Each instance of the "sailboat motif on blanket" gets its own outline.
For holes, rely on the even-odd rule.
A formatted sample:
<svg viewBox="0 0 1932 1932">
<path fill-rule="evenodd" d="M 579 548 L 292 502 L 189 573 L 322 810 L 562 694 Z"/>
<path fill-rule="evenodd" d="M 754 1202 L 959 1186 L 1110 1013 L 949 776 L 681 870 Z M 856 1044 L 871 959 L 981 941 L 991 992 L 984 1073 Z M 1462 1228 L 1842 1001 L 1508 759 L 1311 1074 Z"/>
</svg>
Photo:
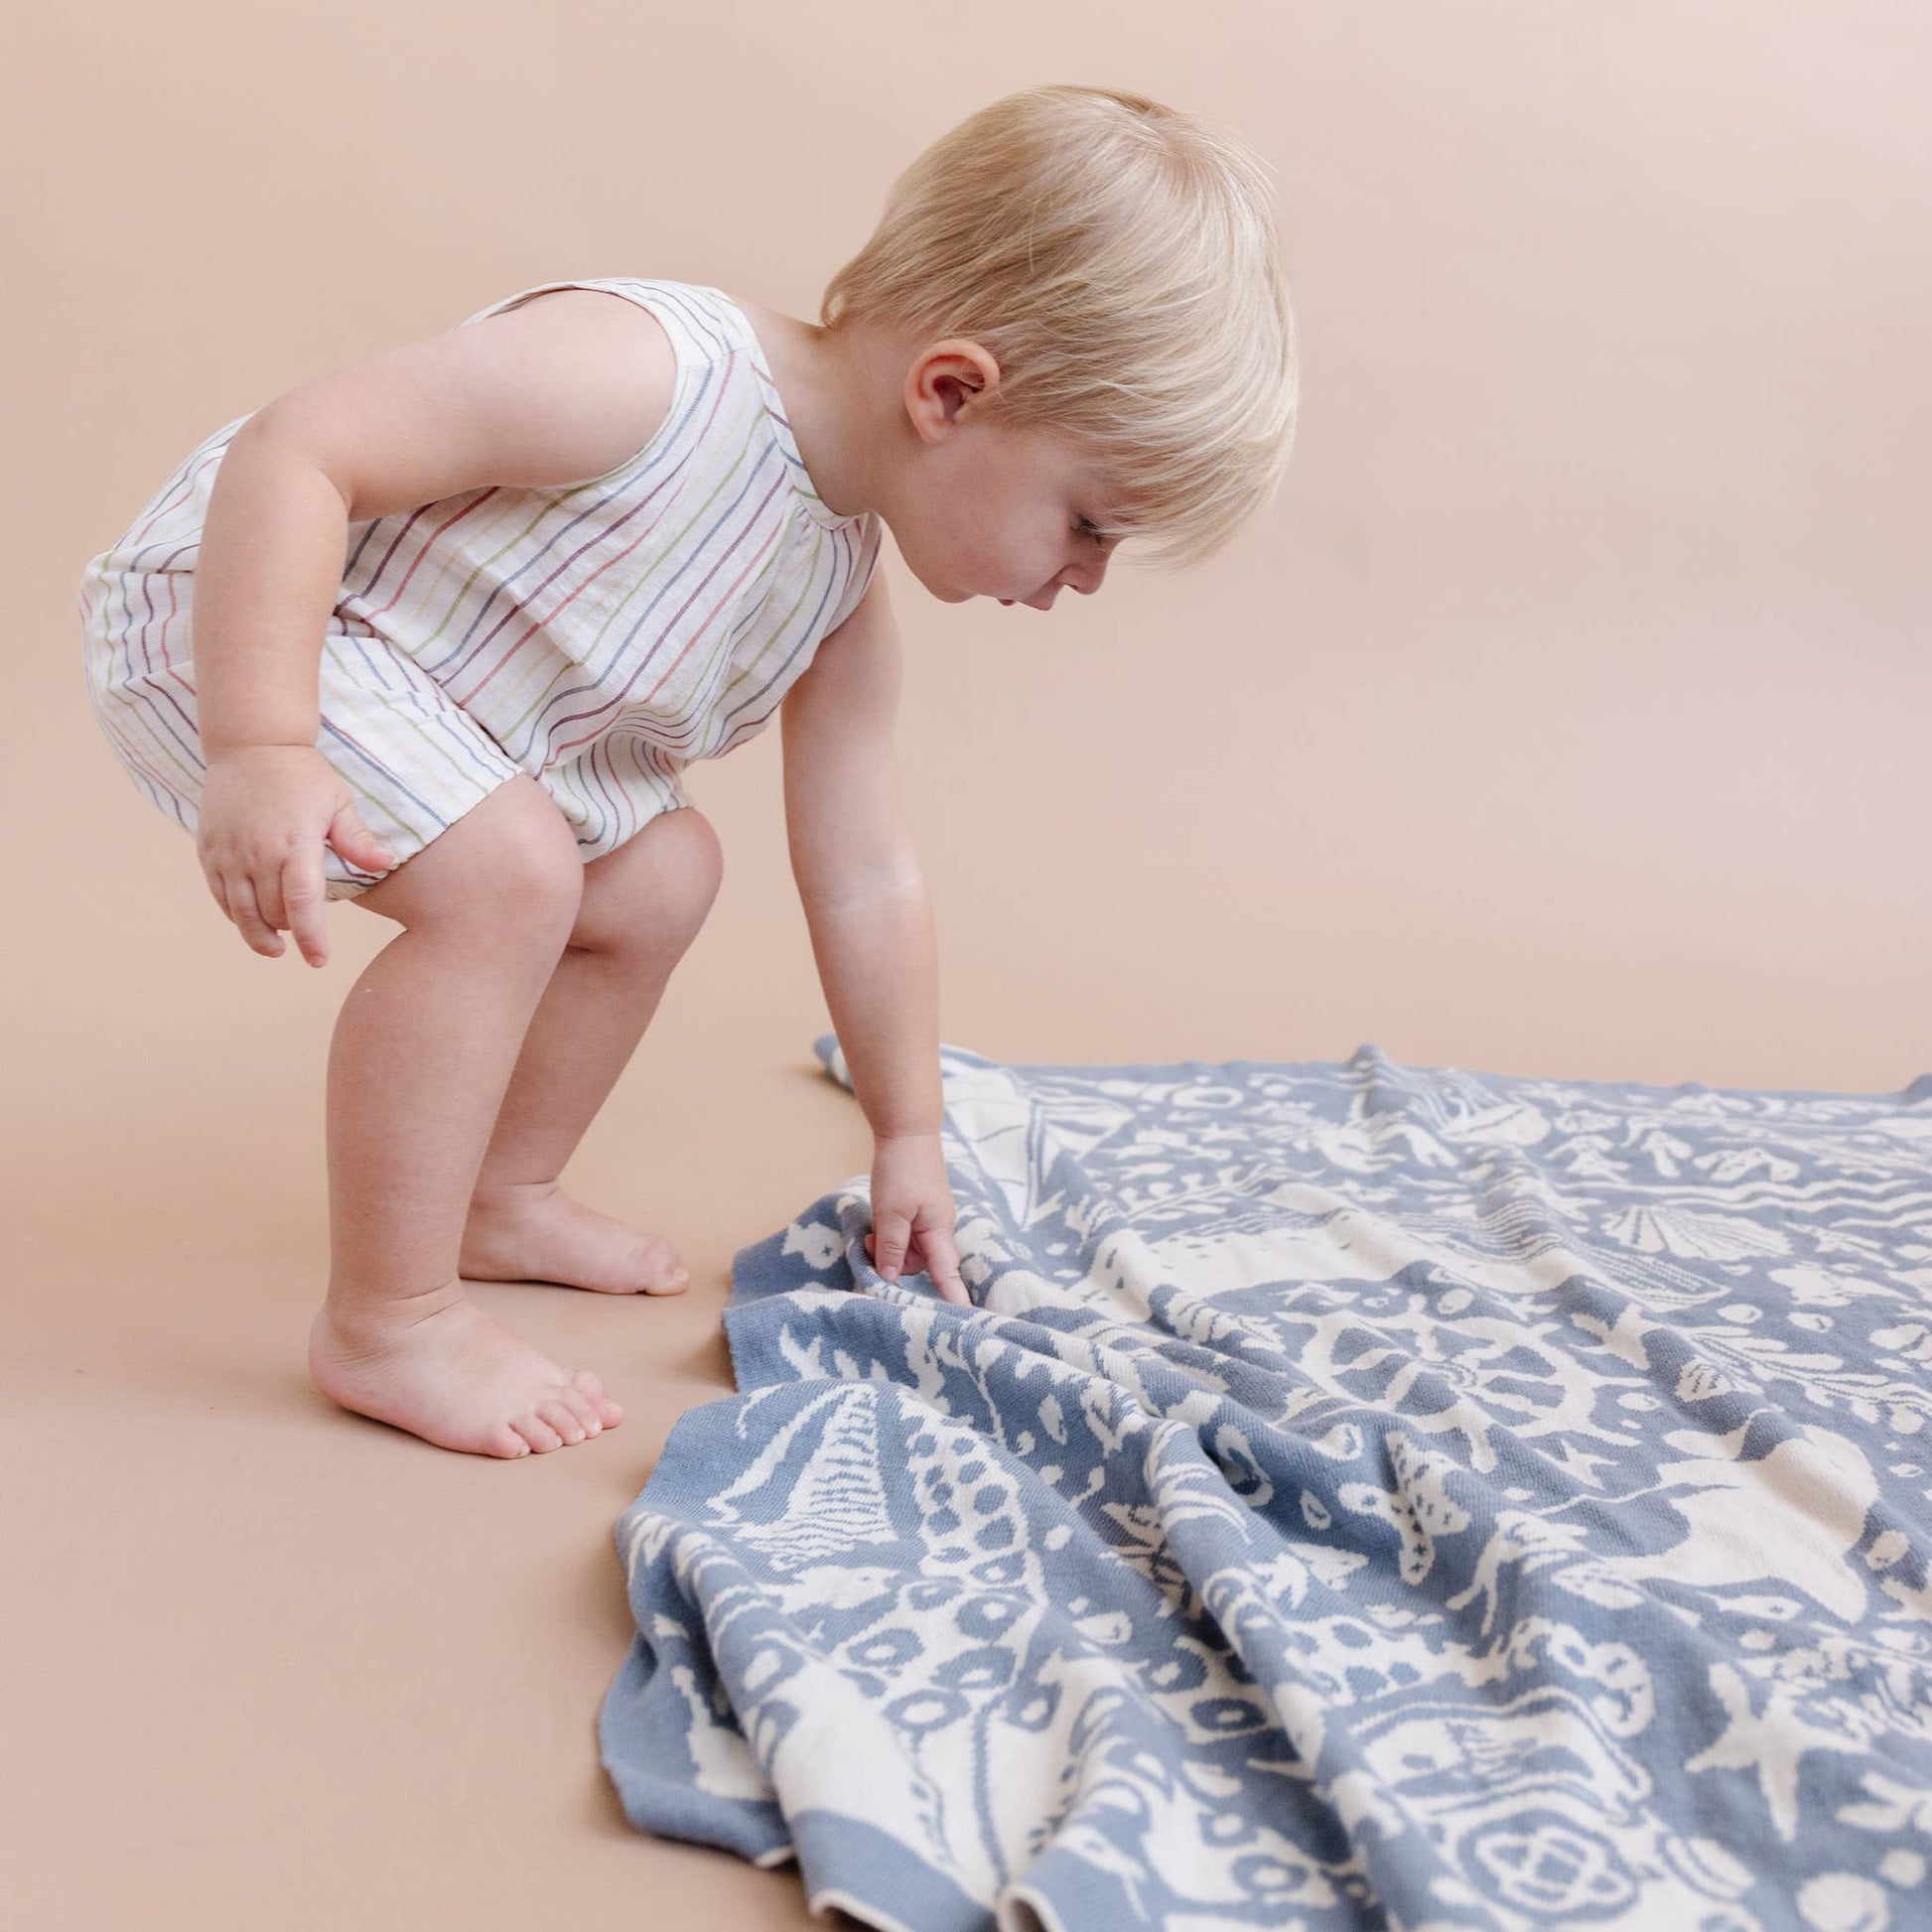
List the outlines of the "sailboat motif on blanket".
<svg viewBox="0 0 1932 1932">
<path fill-rule="evenodd" d="M 871 1405 L 845 1403 L 835 1388 L 819 1401 L 807 1404 L 774 1438 L 742 1477 L 713 1499 L 718 1527 L 734 1526 L 741 1541 L 766 1556 L 776 1570 L 789 1571 L 897 1538 L 880 1469 L 876 1412 Z M 766 1519 L 752 1514 L 748 1504 L 756 1496 L 778 1512 Z"/>
</svg>

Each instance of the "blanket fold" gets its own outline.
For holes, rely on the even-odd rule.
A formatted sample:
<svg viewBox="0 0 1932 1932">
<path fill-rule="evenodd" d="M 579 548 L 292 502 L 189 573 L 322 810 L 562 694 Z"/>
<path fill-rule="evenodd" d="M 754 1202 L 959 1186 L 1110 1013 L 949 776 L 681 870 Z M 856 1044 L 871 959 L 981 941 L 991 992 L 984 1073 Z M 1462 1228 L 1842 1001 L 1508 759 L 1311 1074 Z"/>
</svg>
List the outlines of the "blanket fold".
<svg viewBox="0 0 1932 1932">
<path fill-rule="evenodd" d="M 1589 1926 L 1858 1932 L 1932 1920 L 1932 1075 L 1885 1097 L 1663 1088 L 1402 1067 L 1367 1045 L 1346 1062 L 1015 1067 L 945 1046 L 946 1140 L 970 1309 L 942 1304 L 921 1275 L 886 1283 L 866 1257 L 867 1176 L 853 1177 L 738 1256 L 726 1325 L 740 1395 L 688 1411 L 617 1532 L 638 1633 L 600 1715 L 603 1757 L 633 1824 L 774 1864 L 795 1856 L 810 1903 L 905 1931 Z M 850 1087 L 835 1039 L 817 1054 Z"/>
</svg>

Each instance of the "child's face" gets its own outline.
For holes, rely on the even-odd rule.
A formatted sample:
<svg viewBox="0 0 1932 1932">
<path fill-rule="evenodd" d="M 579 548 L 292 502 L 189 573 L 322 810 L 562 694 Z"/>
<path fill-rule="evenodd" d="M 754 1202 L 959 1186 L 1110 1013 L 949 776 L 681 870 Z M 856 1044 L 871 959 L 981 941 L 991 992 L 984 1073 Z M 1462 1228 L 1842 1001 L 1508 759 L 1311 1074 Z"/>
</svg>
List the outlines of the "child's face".
<svg viewBox="0 0 1932 1932">
<path fill-rule="evenodd" d="M 931 594 L 951 603 L 983 596 L 1046 611 L 1064 586 L 1088 595 L 1100 588 L 1114 546 L 1086 533 L 1087 524 L 1106 526 L 1111 510 L 1106 481 L 1094 460 L 1072 441 L 1037 426 L 1014 428 L 975 409 L 976 393 L 997 380 L 997 365 L 979 345 L 947 343 L 929 348 L 907 377 L 906 404 L 919 438 L 909 487 L 902 493 L 893 534 L 907 565 Z"/>
</svg>

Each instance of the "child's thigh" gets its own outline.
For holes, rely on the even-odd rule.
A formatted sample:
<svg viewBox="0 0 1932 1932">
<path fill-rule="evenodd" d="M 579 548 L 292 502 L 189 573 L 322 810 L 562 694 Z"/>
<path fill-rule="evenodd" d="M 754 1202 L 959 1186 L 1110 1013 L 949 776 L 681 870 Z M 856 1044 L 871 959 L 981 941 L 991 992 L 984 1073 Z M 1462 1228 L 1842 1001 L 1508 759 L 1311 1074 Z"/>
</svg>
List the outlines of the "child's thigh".
<svg viewBox="0 0 1932 1932">
<path fill-rule="evenodd" d="M 396 857 L 398 867 L 381 876 L 356 867 L 330 848 L 325 858 L 329 898 L 360 897 L 441 839 L 493 794 L 523 775 L 522 769 L 469 714 L 411 658 L 376 636 L 356 633 L 337 621 L 326 635 L 319 670 L 320 729 L 317 747 L 347 784 L 361 818 L 380 845 Z M 524 791 L 539 788 L 526 777 Z"/>
</svg>

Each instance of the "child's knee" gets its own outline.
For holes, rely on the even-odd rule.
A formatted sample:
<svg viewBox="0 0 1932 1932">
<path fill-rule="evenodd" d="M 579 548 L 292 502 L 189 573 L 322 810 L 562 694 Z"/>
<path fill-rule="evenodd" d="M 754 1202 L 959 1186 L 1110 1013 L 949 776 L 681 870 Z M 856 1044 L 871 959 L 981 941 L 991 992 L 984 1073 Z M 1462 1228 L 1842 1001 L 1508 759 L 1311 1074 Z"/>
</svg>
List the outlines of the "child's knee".
<svg viewBox="0 0 1932 1932">
<path fill-rule="evenodd" d="M 658 828 L 662 842 L 656 894 L 656 923 L 665 945 L 680 957 L 699 931 L 722 884 L 723 849 L 714 827 L 697 809 L 685 807 L 665 815 Z"/>
<path fill-rule="evenodd" d="M 696 808 L 684 808 L 668 815 L 668 826 L 676 829 L 680 840 L 679 861 L 681 868 L 680 897 L 693 933 L 702 923 L 721 887 L 724 861 L 722 844 L 711 822 Z"/>
<path fill-rule="evenodd" d="M 681 957 L 702 925 L 722 883 L 723 849 L 713 826 L 696 808 L 683 807 L 650 820 L 629 845 L 586 867 L 585 896 L 570 943 L 587 949 Z"/>
<path fill-rule="evenodd" d="M 584 892 L 584 864 L 573 832 L 547 791 L 521 773 L 493 790 L 429 844 L 361 896 L 361 902 L 412 928 L 423 926 L 463 930 L 486 945 L 561 950 L 576 919 Z"/>
</svg>

